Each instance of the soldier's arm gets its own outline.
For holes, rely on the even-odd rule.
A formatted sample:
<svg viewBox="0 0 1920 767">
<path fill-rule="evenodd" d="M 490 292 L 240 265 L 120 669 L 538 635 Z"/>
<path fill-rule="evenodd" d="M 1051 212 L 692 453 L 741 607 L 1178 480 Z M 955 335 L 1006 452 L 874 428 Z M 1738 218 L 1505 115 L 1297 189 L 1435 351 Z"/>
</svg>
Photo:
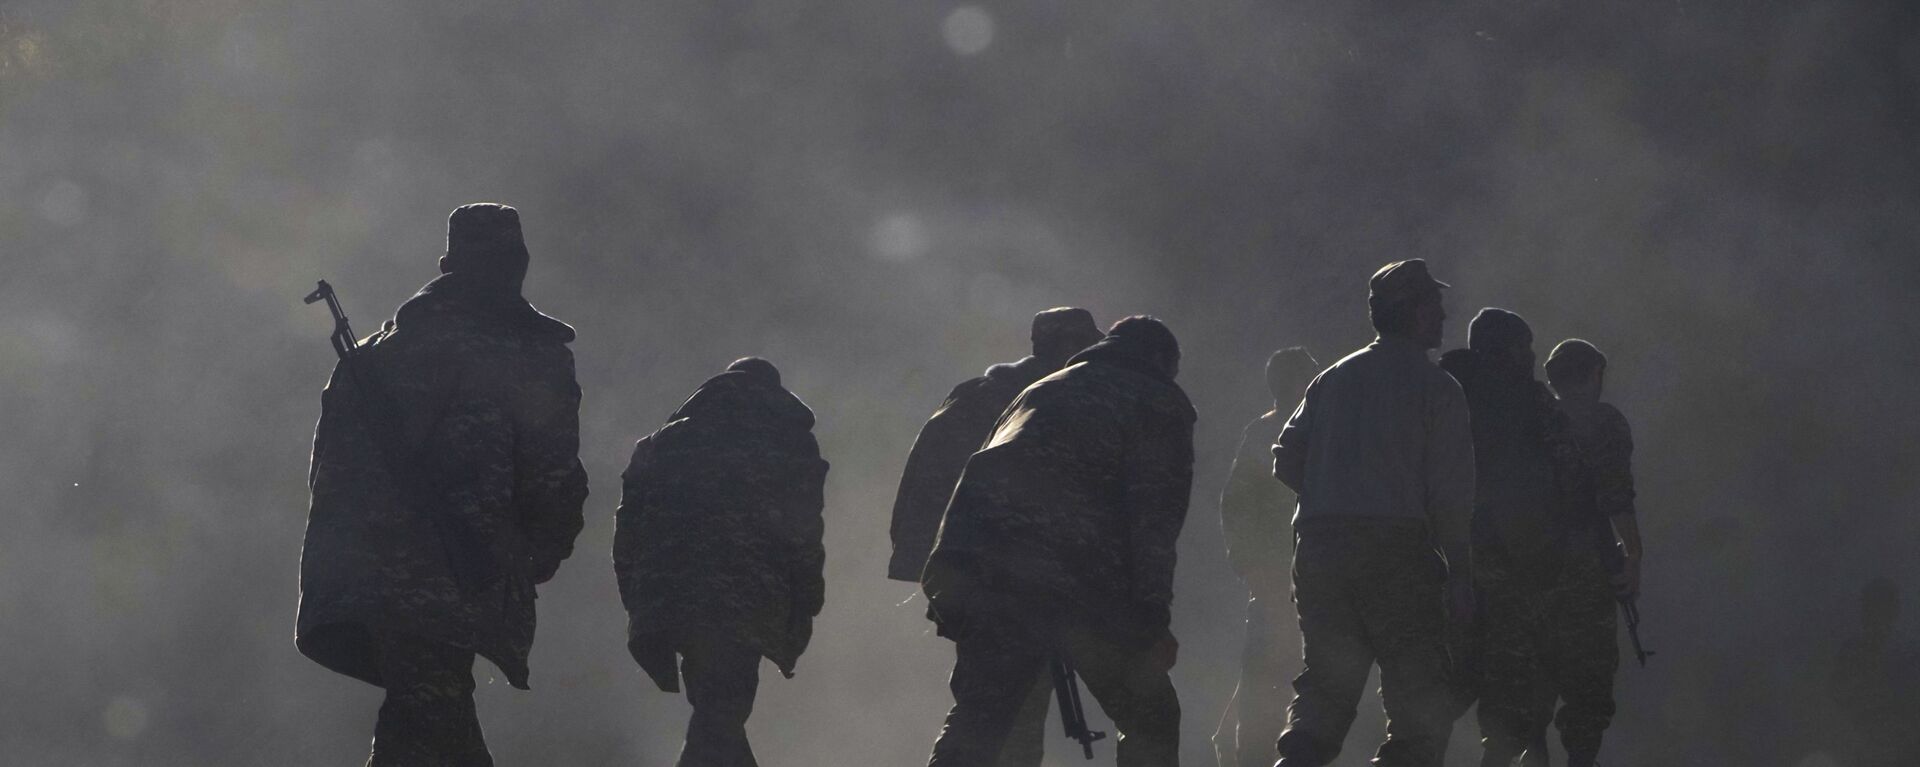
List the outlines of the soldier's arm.
<svg viewBox="0 0 1920 767">
<path fill-rule="evenodd" d="M 1427 443 L 1425 449 L 1427 514 L 1438 544 L 1447 560 L 1451 576 L 1464 577 L 1471 572 L 1471 530 L 1476 480 L 1471 420 L 1464 395 L 1455 380 L 1443 374 L 1436 378 L 1428 398 Z"/>
<path fill-rule="evenodd" d="M 1319 385 L 1317 379 L 1298 405 L 1277 439 L 1272 451 L 1274 459 L 1272 475 L 1296 493 L 1303 493 L 1308 436 L 1311 426 L 1310 403 L 1314 401 L 1314 389 Z"/>
<path fill-rule="evenodd" d="M 1132 599 L 1148 629 L 1163 630 L 1169 626 L 1176 558 L 1176 543 L 1186 515 L 1192 485 L 1193 426 L 1190 420 L 1165 417 L 1166 423 L 1146 428 L 1128 454 L 1125 481 L 1129 529 Z"/>
<path fill-rule="evenodd" d="M 797 546 L 794 573 L 794 609 L 798 615 L 817 616 L 824 604 L 824 559 L 823 534 L 824 482 L 829 469 L 829 463 L 820 457 L 816 439 L 809 434 L 806 438 L 806 458 L 802 465 L 793 508 L 795 542 Z"/>
<path fill-rule="evenodd" d="M 528 383 L 527 406 L 517 430 L 514 448 L 516 477 L 515 504 L 521 526 L 528 543 L 529 574 L 536 584 L 550 579 L 561 563 L 571 554 L 575 538 L 584 525 L 583 506 L 587 493 L 587 477 L 578 456 L 579 438 L 578 411 L 581 399 L 571 352 L 563 347 L 555 356 L 553 365 L 544 378 Z"/>
<path fill-rule="evenodd" d="M 632 603 L 627 592 L 629 576 L 638 565 L 640 537 L 640 518 L 643 512 L 646 493 L 653 480 L 653 445 L 650 437 L 637 441 L 628 466 L 622 476 L 622 498 L 616 513 L 616 526 L 613 550 L 613 560 L 616 576 L 624 602 Z"/>
<path fill-rule="evenodd" d="M 1626 562 L 1620 587 L 1628 594 L 1638 593 L 1643 550 L 1639 527 L 1637 523 L 1636 494 L 1631 466 L 1633 443 L 1630 426 L 1623 415 L 1615 408 L 1603 405 L 1601 411 L 1603 420 L 1598 435 L 1599 443 L 1594 451 L 1595 487 L 1597 507 L 1608 518 L 1621 546 Z"/>
</svg>

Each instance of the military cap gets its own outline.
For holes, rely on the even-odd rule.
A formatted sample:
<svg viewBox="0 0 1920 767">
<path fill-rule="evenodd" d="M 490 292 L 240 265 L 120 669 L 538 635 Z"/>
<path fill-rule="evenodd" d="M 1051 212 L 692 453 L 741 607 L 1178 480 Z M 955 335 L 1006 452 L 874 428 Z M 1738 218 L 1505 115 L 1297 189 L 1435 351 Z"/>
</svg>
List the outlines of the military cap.
<svg viewBox="0 0 1920 767">
<path fill-rule="evenodd" d="M 1554 347 L 1544 365 L 1550 381 L 1563 381 L 1585 376 L 1597 370 L 1604 370 L 1607 364 L 1607 357 L 1592 344 L 1582 339 L 1575 338 L 1563 341 Z"/>
<path fill-rule="evenodd" d="M 1084 338 L 1097 339 L 1102 335 L 1091 313 L 1086 309 L 1074 307 L 1056 307 L 1036 313 L 1032 320 L 1031 337 L 1036 341 L 1053 338 Z"/>
<path fill-rule="evenodd" d="M 1380 268 L 1369 281 L 1369 300 L 1383 306 L 1393 305 L 1424 296 L 1439 289 L 1452 287 L 1431 277 L 1425 260 L 1416 258 L 1390 263 Z"/>
<path fill-rule="evenodd" d="M 467 273 L 491 282 L 497 282 L 517 289 L 526 272 L 529 258 L 524 241 L 518 212 L 515 208 L 497 203 L 473 203 L 457 207 L 448 217 L 447 248 L 442 271 Z"/>
<path fill-rule="evenodd" d="M 1469 325 L 1469 347 L 1476 350 L 1485 351 L 1506 347 L 1532 337 L 1531 328 L 1522 317 L 1508 310 L 1487 306 L 1478 312 Z"/>
</svg>

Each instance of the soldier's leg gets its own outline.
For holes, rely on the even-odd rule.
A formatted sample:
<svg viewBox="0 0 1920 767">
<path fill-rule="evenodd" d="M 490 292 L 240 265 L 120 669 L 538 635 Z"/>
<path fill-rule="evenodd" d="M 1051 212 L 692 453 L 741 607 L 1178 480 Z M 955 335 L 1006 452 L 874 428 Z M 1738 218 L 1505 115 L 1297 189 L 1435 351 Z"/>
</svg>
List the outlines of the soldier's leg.
<svg viewBox="0 0 1920 767">
<path fill-rule="evenodd" d="M 1581 560 L 1571 564 L 1547 601 L 1547 636 L 1542 658 L 1552 686 L 1563 702 L 1555 720 L 1568 756 L 1567 767 L 1590 767 L 1598 753 L 1604 733 L 1614 713 L 1613 683 L 1619 660 L 1616 605 L 1604 570 L 1597 561 Z"/>
<path fill-rule="evenodd" d="M 1301 533 L 1295 550 L 1293 594 L 1302 643 L 1302 669 L 1293 681 L 1295 695 L 1289 707 L 1287 726 L 1278 739 L 1279 767 L 1322 767 L 1337 758 L 1353 720 L 1375 657 L 1352 592 L 1351 564 L 1359 552 L 1349 535 Z"/>
<path fill-rule="evenodd" d="M 1120 643 L 1077 627 L 1065 633 L 1069 655 L 1089 694 L 1116 727 L 1116 764 L 1120 767 L 1176 767 L 1179 763 L 1181 709 L 1175 689 L 1167 672 L 1153 667 L 1146 646 Z"/>
<path fill-rule="evenodd" d="M 1021 705 L 1004 743 L 997 761 L 998 767 L 1039 767 L 1044 756 L 1047 717 L 1051 704 L 1053 689 L 1050 676 L 1044 672 L 1033 680 L 1032 686 Z"/>
<path fill-rule="evenodd" d="M 1529 719 L 1529 731 L 1526 750 L 1520 761 L 1521 767 L 1551 767 L 1551 760 L 1547 742 L 1547 732 L 1552 722 L 1554 711 L 1558 701 L 1558 695 L 1547 681 L 1544 672 L 1539 675 L 1539 679 L 1535 693 L 1535 704 Z"/>
<path fill-rule="evenodd" d="M 1422 535 L 1407 539 L 1397 531 L 1382 538 L 1378 550 L 1383 553 L 1367 562 L 1366 582 L 1359 592 L 1359 610 L 1381 666 L 1381 700 L 1387 716 L 1386 740 L 1376 753 L 1373 763 L 1382 767 L 1438 767 L 1443 757 L 1444 734 L 1452 727 L 1454 706 L 1445 636 L 1442 567 Z"/>
<path fill-rule="evenodd" d="M 928 767 L 992 767 L 1013 727 L 1023 703 L 1031 693 L 1034 681 L 1046 673 L 1047 652 L 1013 626 L 987 624 L 981 619 L 970 621 L 956 641 L 956 663 L 949 682 L 955 701 L 932 751 Z"/>
<path fill-rule="evenodd" d="M 471 671 L 475 655 L 470 651 L 404 634 L 377 633 L 380 672 L 386 691 L 376 728 L 369 767 L 432 765 L 444 767 L 489 767 L 493 764 L 482 735 L 473 698 L 474 684 Z"/>
<path fill-rule="evenodd" d="M 676 763 L 677 767 L 755 767 L 756 763 L 745 729 L 757 692 L 760 655 L 753 649 L 723 639 L 707 638 L 683 643 L 681 673 L 687 698 L 693 709 L 683 748 Z"/>
<path fill-rule="evenodd" d="M 1538 688 L 1541 682 L 1536 647 L 1539 599 L 1530 594 L 1526 586 L 1511 582 L 1492 583 L 1484 590 L 1483 613 L 1479 618 L 1483 641 L 1480 648 L 1481 692 L 1477 717 L 1482 737 L 1483 752 L 1482 767 L 1508 767 L 1527 748 L 1537 711 Z"/>
<path fill-rule="evenodd" d="M 1286 721 L 1288 695 L 1286 670 L 1298 647 L 1292 643 L 1283 643 L 1282 621 L 1286 620 L 1285 603 L 1265 595 L 1249 604 L 1248 639 L 1237 696 L 1237 767 L 1271 767 L 1277 756 L 1275 744 Z M 1281 593 L 1279 587 L 1268 593 Z"/>
</svg>

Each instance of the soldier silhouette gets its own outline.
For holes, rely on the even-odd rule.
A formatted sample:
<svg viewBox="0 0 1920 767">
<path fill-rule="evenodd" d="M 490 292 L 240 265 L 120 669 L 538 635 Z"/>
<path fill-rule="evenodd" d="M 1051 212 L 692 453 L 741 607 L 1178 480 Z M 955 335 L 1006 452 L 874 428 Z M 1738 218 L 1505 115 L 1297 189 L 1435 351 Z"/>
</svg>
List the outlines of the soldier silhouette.
<svg viewBox="0 0 1920 767">
<path fill-rule="evenodd" d="M 756 762 L 745 731 L 757 690 L 760 660 L 767 657 L 789 678 L 811 638 L 812 622 L 824 603 L 822 529 L 823 489 L 828 467 L 811 432 L 815 415 L 782 385 L 777 369 L 764 359 L 744 358 L 701 385 L 659 430 L 638 441 L 625 474 L 622 502 L 618 511 L 613 560 L 625 608 L 630 615 L 628 650 L 662 691 L 679 692 L 682 678 L 693 712 L 677 767 L 752 767 Z"/>
<path fill-rule="evenodd" d="M 984 447 L 969 459 L 950 503 L 923 578 L 931 618 L 957 648 L 951 686 L 955 701 L 929 762 L 930 767 L 983 767 L 994 764 L 1025 700 L 1052 660 L 1063 659 L 1076 666 L 1089 691 L 1119 729 L 1117 763 L 1125 767 L 1178 764 L 1180 707 L 1169 675 L 1179 647 L 1170 629 L 1174 548 L 1186 511 L 1191 481 L 1194 411 L 1177 383 L 1179 348 L 1171 332 L 1155 318 L 1131 317 L 1116 323 L 1106 338 L 1074 356 L 1068 367 L 1031 385 L 1010 404 Z"/>
<path fill-rule="evenodd" d="M 450 215 L 442 273 L 401 306 L 393 319 L 338 365 L 322 397 L 310 471 L 311 507 L 302 553 L 297 645 L 301 652 L 329 669 L 385 688 L 368 765 L 491 765 L 474 706 L 472 664 L 476 654 L 499 666 L 513 687 L 526 689 L 534 622 L 534 586 L 552 578 L 581 528 L 587 478 L 577 457 L 579 392 L 571 352 L 572 328 L 535 310 L 519 293 L 529 260 L 515 208 L 482 202 L 460 207 Z"/>
<path fill-rule="evenodd" d="M 1249 592 L 1240 680 L 1222 715 L 1213 741 L 1218 767 L 1271 767 L 1277 737 L 1285 720 L 1286 672 L 1291 650 L 1283 639 L 1291 547 L 1289 523 L 1297 497 L 1273 476 L 1271 446 L 1320 366 L 1305 348 L 1295 347 L 1274 352 L 1266 363 L 1266 384 L 1273 398 L 1273 408 L 1252 420 L 1244 429 L 1226 487 L 1220 497 L 1221 524 L 1229 561 Z"/>
<path fill-rule="evenodd" d="M 894 504 L 890 533 L 894 546 L 887 577 L 918 584 L 955 485 L 969 457 L 984 444 L 1007 405 L 1030 384 L 1066 366 L 1067 360 L 1104 336 L 1087 310 L 1060 306 L 1034 315 L 1031 326 L 1032 354 L 1016 362 L 993 365 L 983 375 L 958 384 L 922 428 L 910 452 Z M 1046 720 L 1052 687 L 1045 674 L 1038 676 L 1005 742 L 999 767 L 1038 767 L 1043 757 Z"/>
<path fill-rule="evenodd" d="M 1566 558 L 1567 533 L 1560 514 L 1554 455 L 1548 441 L 1555 415 L 1554 395 L 1535 376 L 1534 333 L 1521 316 L 1499 308 L 1485 308 L 1474 317 L 1469 327 L 1469 346 L 1442 354 L 1440 365 L 1461 384 L 1471 412 L 1477 482 L 1473 530 L 1475 580 L 1483 607 L 1473 641 L 1463 641 L 1455 652 L 1475 673 L 1461 682 L 1461 711 L 1478 695 L 1478 716 L 1484 749 L 1483 764 L 1507 767 L 1525 750 L 1531 766 L 1546 764 L 1544 724 L 1529 724 L 1531 713 L 1554 697 L 1544 675 L 1535 671 L 1535 634 L 1541 627 L 1515 606 L 1537 601 L 1538 585 L 1553 576 Z"/>
<path fill-rule="evenodd" d="M 1280 767 L 1321 767 L 1340 752 L 1372 664 L 1381 666 L 1381 699 L 1388 718 L 1386 738 L 1374 760 L 1383 767 L 1429 767 L 1438 763 L 1453 718 L 1446 645 L 1447 603 L 1457 624 L 1472 622 L 1470 531 L 1475 486 L 1471 424 L 1460 385 L 1430 361 L 1426 353 L 1440 344 L 1445 316 L 1440 290 L 1448 286 L 1432 278 L 1424 261 L 1417 259 L 1386 264 L 1369 281 L 1369 309 L 1378 340 L 1329 367 L 1315 378 L 1274 445 L 1274 475 L 1300 495 L 1294 522 L 1293 592 L 1302 636 L 1303 666 L 1278 746 Z"/>
</svg>

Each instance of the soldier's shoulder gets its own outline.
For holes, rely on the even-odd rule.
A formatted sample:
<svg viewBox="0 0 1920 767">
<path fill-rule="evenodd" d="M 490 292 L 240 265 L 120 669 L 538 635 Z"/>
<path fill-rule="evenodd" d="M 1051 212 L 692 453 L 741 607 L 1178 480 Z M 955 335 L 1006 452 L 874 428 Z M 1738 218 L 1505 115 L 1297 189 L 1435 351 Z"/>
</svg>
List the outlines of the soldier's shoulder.
<svg viewBox="0 0 1920 767">
<path fill-rule="evenodd" d="M 1615 406 L 1606 402 L 1598 402 L 1593 409 L 1594 416 L 1598 429 L 1604 434 L 1611 437 L 1631 437 L 1631 425 L 1624 413 Z"/>
</svg>

